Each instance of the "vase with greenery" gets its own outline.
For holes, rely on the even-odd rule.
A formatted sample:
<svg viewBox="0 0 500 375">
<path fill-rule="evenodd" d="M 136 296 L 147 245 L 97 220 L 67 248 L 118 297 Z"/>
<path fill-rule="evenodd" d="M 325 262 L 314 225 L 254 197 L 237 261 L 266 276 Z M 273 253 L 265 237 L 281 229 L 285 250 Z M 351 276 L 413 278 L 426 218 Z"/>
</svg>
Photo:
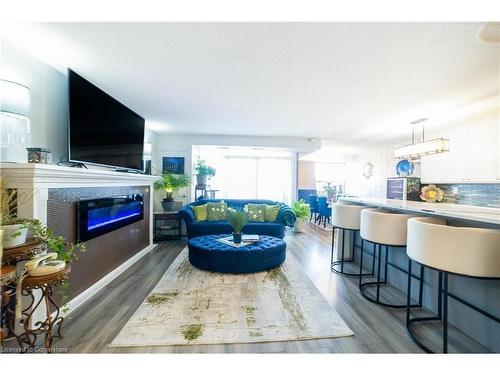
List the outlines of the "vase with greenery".
<svg viewBox="0 0 500 375">
<path fill-rule="evenodd" d="M 174 174 L 168 173 L 162 175 L 160 179 L 155 182 L 155 188 L 159 190 L 165 190 L 165 198 L 163 198 L 162 203 L 163 209 L 166 211 L 173 211 L 175 207 L 175 202 L 173 196 L 174 192 L 176 192 L 182 188 L 189 186 L 190 180 L 188 176 L 183 174 Z"/>
<path fill-rule="evenodd" d="M 201 159 L 199 159 L 195 165 L 194 167 L 194 171 L 197 177 L 197 184 L 204 185 L 206 185 L 208 179 L 214 177 L 216 173 L 216 169 L 215 168 L 208 165 L 205 160 Z"/>
<path fill-rule="evenodd" d="M 228 222 L 232 226 L 233 230 L 233 239 L 234 243 L 241 243 L 242 239 L 242 231 L 243 227 L 247 224 L 249 220 L 249 216 L 247 212 L 240 210 L 236 210 L 229 207 L 226 214 Z"/>
<path fill-rule="evenodd" d="M 28 229 L 25 224 L 25 220 L 17 217 L 18 197 L 17 190 L 11 189 L 5 189 L 1 183 L 1 198 L 0 202 L 1 214 L 0 220 L 1 230 L 1 240 L 3 248 L 10 248 L 24 244 L 26 241 L 28 233 Z"/>
<path fill-rule="evenodd" d="M 337 190 L 335 186 L 332 186 L 330 182 L 327 182 L 327 184 L 323 186 L 323 190 L 327 196 L 328 199 L 330 200 L 334 199 L 336 193 L 336 189 Z"/>
<path fill-rule="evenodd" d="M 299 200 L 292 203 L 291 208 L 294 213 L 295 214 L 297 219 L 295 222 L 293 229 L 294 232 L 302 232 L 302 227 L 305 222 L 310 216 L 311 215 L 310 210 L 310 206 L 302 199 Z"/>
</svg>

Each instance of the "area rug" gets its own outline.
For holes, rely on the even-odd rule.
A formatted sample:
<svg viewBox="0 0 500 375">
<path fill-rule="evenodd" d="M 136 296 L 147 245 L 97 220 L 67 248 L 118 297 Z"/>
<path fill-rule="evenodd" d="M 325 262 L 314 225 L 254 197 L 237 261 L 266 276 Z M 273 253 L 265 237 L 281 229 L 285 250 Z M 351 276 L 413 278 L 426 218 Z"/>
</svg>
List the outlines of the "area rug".
<svg viewBox="0 0 500 375">
<path fill-rule="evenodd" d="M 112 347 L 247 343 L 328 338 L 354 335 L 338 314 L 327 302 L 300 267 L 296 259 L 288 252 L 286 261 L 278 268 L 264 272 L 237 275 L 216 273 L 199 270 L 189 263 L 186 247 L 174 261 L 150 294 L 110 345 Z"/>
</svg>

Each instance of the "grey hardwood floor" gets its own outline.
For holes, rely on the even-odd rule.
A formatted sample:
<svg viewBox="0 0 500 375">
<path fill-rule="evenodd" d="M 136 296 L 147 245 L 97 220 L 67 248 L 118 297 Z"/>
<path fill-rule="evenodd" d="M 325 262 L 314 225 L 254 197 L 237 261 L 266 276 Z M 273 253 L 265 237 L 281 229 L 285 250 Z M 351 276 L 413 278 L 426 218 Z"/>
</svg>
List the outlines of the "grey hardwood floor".
<svg viewBox="0 0 500 375">
<path fill-rule="evenodd" d="M 185 240 L 160 243 L 156 248 L 108 285 L 90 300 L 72 313 L 70 318 L 64 324 L 63 330 L 64 338 L 55 342 L 55 346 L 69 349 L 70 353 L 303 353 L 423 353 L 420 349 L 413 343 L 406 332 L 404 311 L 384 308 L 369 302 L 359 294 L 357 278 L 347 278 L 335 274 L 330 271 L 331 232 L 312 226 L 307 226 L 304 234 L 287 233 L 286 238 L 288 249 L 298 260 L 307 275 L 354 332 L 354 336 L 341 338 L 250 344 L 205 345 L 119 348 L 108 348 L 109 344 L 122 328 L 139 306 L 186 244 Z M 471 352 L 487 352 L 487 350 L 466 336 L 452 328 L 450 332 L 450 351 Z M 439 324 L 431 330 L 426 329 L 431 344 L 439 351 L 440 345 L 440 335 Z"/>
</svg>

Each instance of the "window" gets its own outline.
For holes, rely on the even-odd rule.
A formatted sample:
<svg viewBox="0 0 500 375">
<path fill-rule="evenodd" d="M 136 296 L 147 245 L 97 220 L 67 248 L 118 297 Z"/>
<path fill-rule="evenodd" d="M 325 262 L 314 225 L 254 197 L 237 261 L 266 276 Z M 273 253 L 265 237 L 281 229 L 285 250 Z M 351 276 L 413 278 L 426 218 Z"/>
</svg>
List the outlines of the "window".
<svg viewBox="0 0 500 375">
<path fill-rule="evenodd" d="M 328 183 L 337 188 L 337 194 L 340 190 L 343 191 L 343 186 L 345 182 L 346 165 L 342 163 L 325 163 L 315 162 L 316 187 L 319 194 L 324 194 L 324 186 Z"/>
<path fill-rule="evenodd" d="M 293 162 L 292 153 L 251 149 L 242 147 L 232 148 L 228 150 L 220 150 L 214 147 L 202 149 L 200 145 L 199 157 L 217 169 L 216 176 L 209 181 L 210 188 L 219 190 L 216 195 L 217 198 L 250 199 L 266 199 L 284 202 L 290 204 L 292 197 L 292 178 Z"/>
</svg>

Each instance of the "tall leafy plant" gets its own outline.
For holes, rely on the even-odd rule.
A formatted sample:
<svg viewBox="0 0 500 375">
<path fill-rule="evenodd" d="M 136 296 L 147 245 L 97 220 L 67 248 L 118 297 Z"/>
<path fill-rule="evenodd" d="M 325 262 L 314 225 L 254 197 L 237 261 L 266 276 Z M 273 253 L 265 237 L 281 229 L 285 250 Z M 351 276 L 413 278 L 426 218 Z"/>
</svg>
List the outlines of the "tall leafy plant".
<svg viewBox="0 0 500 375">
<path fill-rule="evenodd" d="M 190 180 L 188 176 L 183 174 L 172 174 L 168 173 L 162 175 L 160 179 L 155 182 L 155 188 L 159 190 L 164 190 L 166 195 L 166 200 L 173 200 L 173 193 L 177 191 L 182 188 L 189 186 Z"/>
</svg>

